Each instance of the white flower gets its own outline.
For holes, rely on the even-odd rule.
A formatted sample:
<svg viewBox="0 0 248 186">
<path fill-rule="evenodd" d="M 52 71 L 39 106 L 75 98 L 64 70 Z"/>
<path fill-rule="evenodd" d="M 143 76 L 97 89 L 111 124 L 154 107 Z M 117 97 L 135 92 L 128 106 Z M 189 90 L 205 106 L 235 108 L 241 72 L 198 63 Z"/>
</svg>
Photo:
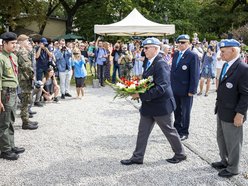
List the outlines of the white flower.
<svg viewBox="0 0 248 186">
<path fill-rule="evenodd" d="M 149 82 L 153 82 L 153 76 L 150 76 L 147 78 Z"/>
<path fill-rule="evenodd" d="M 139 84 L 142 84 L 146 82 L 148 80 L 146 79 L 141 79 L 139 82 Z"/>
<path fill-rule="evenodd" d="M 135 84 L 131 84 L 128 88 L 129 89 L 135 89 L 136 88 Z"/>
<path fill-rule="evenodd" d="M 125 88 L 125 85 L 121 83 L 117 82 L 119 83 L 116 83 L 116 86 L 120 89 Z"/>
</svg>

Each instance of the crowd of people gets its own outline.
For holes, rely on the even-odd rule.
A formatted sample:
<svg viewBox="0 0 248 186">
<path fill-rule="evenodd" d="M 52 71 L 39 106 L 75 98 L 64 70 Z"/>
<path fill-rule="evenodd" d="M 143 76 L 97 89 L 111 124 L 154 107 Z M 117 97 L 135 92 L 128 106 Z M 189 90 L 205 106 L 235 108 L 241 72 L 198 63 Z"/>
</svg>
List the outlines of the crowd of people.
<svg viewBox="0 0 248 186">
<path fill-rule="evenodd" d="M 12 32 L 6 32 L 1 35 L 0 62 L 0 144 L 1 158 L 12 160 L 17 160 L 19 156 L 26 149 L 14 146 L 14 130 L 13 125 L 15 121 L 16 103 L 16 94 L 19 97 L 22 123 L 22 130 L 34 130 L 38 128 L 38 122 L 29 120 L 37 113 L 31 110 L 32 106 L 43 107 L 44 101 L 57 103 L 61 99 L 72 97 L 70 89 L 71 79 L 75 77 L 76 89 L 76 98 L 81 99 L 84 95 L 85 80 L 88 76 L 86 65 L 88 62 L 90 74 L 99 80 L 99 86 L 105 87 L 105 79 L 115 84 L 121 78 L 129 79 L 134 78 L 142 79 L 153 75 L 154 87 L 144 93 L 132 95 L 133 99 L 140 99 L 142 103 L 140 111 L 141 115 L 136 147 L 132 157 L 120 162 L 125 165 L 142 164 L 149 135 L 155 123 L 159 125 L 169 142 L 175 154 L 172 158 L 166 160 L 170 163 L 179 163 L 187 158 L 181 141 L 187 140 L 189 136 L 190 116 L 194 95 L 202 96 L 204 85 L 206 85 L 205 96 L 209 94 L 211 80 L 216 84 L 217 100 L 216 104 L 217 122 L 217 139 L 220 151 L 221 161 L 211 164 L 216 168 L 224 168 L 219 172 L 219 176 L 228 177 L 238 174 L 239 170 L 238 166 L 242 141 L 242 125 L 246 118 L 248 102 L 247 52 L 240 50 L 241 43 L 233 39 L 218 41 L 202 42 L 194 35 L 192 43 L 188 34 L 179 35 L 174 44 L 163 43 L 156 38 L 148 38 L 143 41 L 137 40 L 126 43 L 119 41 L 113 44 L 104 41 L 99 37 L 96 41 L 88 42 L 79 41 L 67 42 L 63 39 L 49 43 L 43 36 L 37 43 L 24 34 L 18 36 Z M 174 113 L 174 122 L 170 117 Z M 236 139 L 235 135 L 241 136 Z"/>
</svg>

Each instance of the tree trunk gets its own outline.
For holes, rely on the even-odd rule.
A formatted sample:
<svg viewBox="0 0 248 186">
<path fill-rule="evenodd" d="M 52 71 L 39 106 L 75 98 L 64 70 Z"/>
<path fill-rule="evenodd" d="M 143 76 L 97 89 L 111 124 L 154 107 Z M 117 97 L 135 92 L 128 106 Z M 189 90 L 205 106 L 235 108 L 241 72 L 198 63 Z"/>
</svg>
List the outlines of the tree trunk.
<svg viewBox="0 0 248 186">
<path fill-rule="evenodd" d="M 41 34 L 42 36 L 45 29 L 47 23 L 48 17 L 47 17 L 44 21 L 40 28 L 39 32 L 40 36 Z"/>
<path fill-rule="evenodd" d="M 73 21 L 74 13 L 69 13 L 68 11 L 67 16 L 68 16 L 66 22 L 66 34 L 68 34 L 72 32 L 72 27 Z"/>
</svg>

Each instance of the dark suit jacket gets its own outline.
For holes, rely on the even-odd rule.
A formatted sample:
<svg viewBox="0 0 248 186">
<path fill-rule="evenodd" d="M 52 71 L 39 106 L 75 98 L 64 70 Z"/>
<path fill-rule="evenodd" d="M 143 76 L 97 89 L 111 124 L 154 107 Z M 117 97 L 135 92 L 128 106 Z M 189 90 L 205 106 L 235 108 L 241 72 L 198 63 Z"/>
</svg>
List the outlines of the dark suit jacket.
<svg viewBox="0 0 248 186">
<path fill-rule="evenodd" d="M 153 81 L 155 85 L 150 89 L 144 93 L 139 95 L 142 102 L 142 105 L 140 111 L 143 116 L 161 116 L 166 115 L 171 113 L 175 110 L 176 106 L 176 105 L 171 87 L 170 76 L 170 70 L 168 65 L 162 58 L 162 56 L 158 55 L 154 60 L 152 64 L 148 69 L 144 71 L 143 76 L 143 78 L 148 78 L 149 76 L 153 76 Z"/>
<path fill-rule="evenodd" d="M 236 113 L 240 113 L 245 116 L 245 121 L 247 116 L 248 100 L 248 65 L 244 63 L 239 59 L 238 60 L 234 62 L 232 66 L 229 69 L 223 79 L 224 80 L 219 80 L 219 85 L 217 93 L 217 99 L 216 104 L 215 113 L 218 113 L 219 118 L 224 121 L 233 123 Z"/>
<path fill-rule="evenodd" d="M 176 67 L 176 62 L 178 58 L 179 52 L 175 53 L 172 61 L 171 74 L 171 82 L 174 95 L 181 96 L 187 96 L 189 92 L 190 93 L 194 94 L 197 92 L 197 88 L 199 80 L 200 72 L 200 67 L 199 69 L 200 63 L 198 57 L 195 53 L 191 52 L 190 49 L 187 49 L 180 60 L 177 66 Z"/>
</svg>

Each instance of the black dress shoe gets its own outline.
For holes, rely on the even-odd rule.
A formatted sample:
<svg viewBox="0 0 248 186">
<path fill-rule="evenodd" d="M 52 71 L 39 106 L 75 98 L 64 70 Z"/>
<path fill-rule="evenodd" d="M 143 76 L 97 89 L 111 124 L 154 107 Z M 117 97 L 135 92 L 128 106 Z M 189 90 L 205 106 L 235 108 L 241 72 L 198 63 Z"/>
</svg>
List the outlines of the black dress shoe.
<svg viewBox="0 0 248 186">
<path fill-rule="evenodd" d="M 183 156 L 185 157 L 178 158 L 174 157 L 170 159 L 166 159 L 167 162 L 175 164 L 187 159 L 187 156 Z"/>
<path fill-rule="evenodd" d="M 65 96 L 68 97 L 72 97 L 72 95 L 68 93 L 65 93 Z"/>
<path fill-rule="evenodd" d="M 38 128 L 38 126 L 36 125 L 27 124 L 23 124 L 22 127 L 23 130 L 34 130 Z"/>
<path fill-rule="evenodd" d="M 143 162 L 140 162 L 129 159 L 125 160 L 121 160 L 121 162 L 120 160 L 121 164 L 126 165 L 139 164 L 143 164 Z"/>
<path fill-rule="evenodd" d="M 232 173 L 228 171 L 225 169 L 221 170 L 218 174 L 218 176 L 222 177 L 229 178 L 233 176 L 238 175 L 233 173 Z"/>
<path fill-rule="evenodd" d="M 212 167 L 218 169 L 223 169 L 228 167 L 221 162 L 213 162 L 211 165 Z"/>
<path fill-rule="evenodd" d="M 24 148 L 20 147 L 21 148 L 15 147 L 13 149 L 12 147 L 12 152 L 16 153 L 17 154 L 23 153 L 25 150 Z"/>
<path fill-rule="evenodd" d="M 8 160 L 17 160 L 19 157 L 19 155 L 11 151 L 6 151 L 8 152 L 2 152 L 0 156 L 0 158 L 2 158 Z"/>
<path fill-rule="evenodd" d="M 180 138 L 181 141 L 183 141 L 187 139 L 188 139 L 188 135 L 181 135 Z"/>
</svg>

